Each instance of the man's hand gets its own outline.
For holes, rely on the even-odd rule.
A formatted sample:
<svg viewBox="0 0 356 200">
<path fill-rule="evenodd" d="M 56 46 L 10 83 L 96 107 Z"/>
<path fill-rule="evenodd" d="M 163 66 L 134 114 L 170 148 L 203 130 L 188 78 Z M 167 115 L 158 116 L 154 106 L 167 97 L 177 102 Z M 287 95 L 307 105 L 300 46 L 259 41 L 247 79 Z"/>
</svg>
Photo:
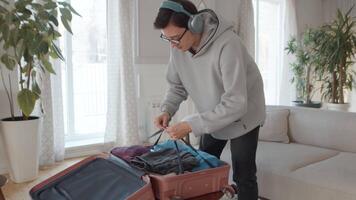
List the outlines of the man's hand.
<svg viewBox="0 0 356 200">
<path fill-rule="evenodd" d="M 159 115 L 159 116 L 154 119 L 154 123 L 157 128 L 162 129 L 166 129 L 168 126 L 170 120 L 170 116 L 169 113 L 165 112 L 164 112 Z"/>
<path fill-rule="evenodd" d="M 178 123 L 173 125 L 167 128 L 166 131 L 170 136 L 173 140 L 177 140 L 183 138 L 187 135 L 192 131 L 191 126 L 186 122 L 180 122 Z"/>
</svg>

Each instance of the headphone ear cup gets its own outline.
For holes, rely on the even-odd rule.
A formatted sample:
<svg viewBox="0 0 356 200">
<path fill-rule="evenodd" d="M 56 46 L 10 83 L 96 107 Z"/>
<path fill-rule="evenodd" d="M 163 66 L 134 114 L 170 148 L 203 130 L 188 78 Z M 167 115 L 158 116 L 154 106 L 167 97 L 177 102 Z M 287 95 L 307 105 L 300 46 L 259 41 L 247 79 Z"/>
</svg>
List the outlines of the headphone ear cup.
<svg viewBox="0 0 356 200">
<path fill-rule="evenodd" d="M 194 15 L 191 17 L 190 18 L 188 22 L 188 26 L 189 30 L 193 33 L 202 33 L 203 31 L 204 26 L 204 22 L 202 16 L 198 15 Z"/>
</svg>

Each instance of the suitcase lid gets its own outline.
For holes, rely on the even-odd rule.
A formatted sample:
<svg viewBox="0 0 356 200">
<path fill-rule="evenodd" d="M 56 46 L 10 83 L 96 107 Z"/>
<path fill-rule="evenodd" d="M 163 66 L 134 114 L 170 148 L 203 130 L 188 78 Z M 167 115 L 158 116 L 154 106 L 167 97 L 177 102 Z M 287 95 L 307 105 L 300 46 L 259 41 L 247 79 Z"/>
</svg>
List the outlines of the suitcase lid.
<svg viewBox="0 0 356 200">
<path fill-rule="evenodd" d="M 46 185 L 42 188 L 38 190 L 29 192 L 33 200 L 75 200 L 79 199 L 94 200 L 100 199 L 111 200 L 122 200 L 144 187 L 146 183 L 141 178 L 141 173 L 136 173 L 136 171 L 131 169 L 119 160 L 113 160 L 112 158 L 106 159 L 99 157 L 62 176 Z"/>
</svg>

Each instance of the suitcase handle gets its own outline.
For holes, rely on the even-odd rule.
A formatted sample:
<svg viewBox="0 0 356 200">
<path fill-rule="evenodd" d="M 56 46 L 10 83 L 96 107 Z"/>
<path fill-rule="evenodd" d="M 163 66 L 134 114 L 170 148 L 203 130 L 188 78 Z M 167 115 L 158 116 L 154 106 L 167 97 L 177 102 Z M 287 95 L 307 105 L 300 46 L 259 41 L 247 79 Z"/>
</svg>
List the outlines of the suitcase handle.
<svg viewBox="0 0 356 200">
<path fill-rule="evenodd" d="M 180 155 L 180 151 L 177 144 L 177 141 L 174 141 L 175 147 L 175 148 L 177 155 L 178 164 L 179 172 L 178 174 L 183 174 L 184 172 L 184 171 Z"/>
<path fill-rule="evenodd" d="M 174 141 L 176 153 L 177 154 L 178 166 L 179 171 L 178 174 L 183 174 L 184 172 L 183 166 L 182 163 L 180 156 L 180 151 L 177 144 L 177 141 Z M 163 133 L 164 129 L 160 129 L 149 137 L 150 138 L 155 137 L 153 136 L 159 135 L 159 136 L 156 140 L 153 146 L 152 145 L 152 149 L 155 145 L 157 145 Z"/>
<path fill-rule="evenodd" d="M 196 154 L 202 158 L 204 162 L 205 162 L 210 166 L 208 167 L 214 168 L 214 165 L 199 153 L 198 150 L 197 150 L 188 142 L 183 139 L 181 139 L 185 144 L 193 150 Z"/>
<path fill-rule="evenodd" d="M 198 150 L 193 147 L 190 143 L 186 141 L 182 138 L 181 141 L 185 144 L 191 149 L 199 156 L 203 159 L 204 163 L 205 161 L 209 167 L 214 168 L 214 165 L 199 153 Z M 176 139 L 174 142 L 176 149 L 178 161 L 179 167 L 179 171 L 180 173 L 184 173 L 183 167 L 181 161 L 181 159 L 179 155 L 180 152 L 177 143 Z M 157 145 L 163 133 L 164 129 L 160 129 L 149 137 L 150 138 L 151 138 L 159 134 L 159 136 L 156 140 L 152 148 L 156 145 Z"/>
</svg>

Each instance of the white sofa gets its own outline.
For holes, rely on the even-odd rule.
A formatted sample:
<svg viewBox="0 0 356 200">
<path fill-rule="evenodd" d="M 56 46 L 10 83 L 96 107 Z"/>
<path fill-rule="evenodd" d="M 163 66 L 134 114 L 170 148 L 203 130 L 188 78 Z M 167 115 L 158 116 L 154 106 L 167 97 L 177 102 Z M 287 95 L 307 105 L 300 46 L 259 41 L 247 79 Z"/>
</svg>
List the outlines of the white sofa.
<svg viewBox="0 0 356 200">
<path fill-rule="evenodd" d="M 341 112 L 308 108 L 281 106 L 267 106 L 267 117 L 265 126 L 261 128 L 260 137 L 256 158 L 258 170 L 257 174 L 259 189 L 259 195 L 272 200 L 356 200 L 356 113 Z M 277 133 L 277 139 L 270 135 L 273 131 L 277 132 L 282 130 L 286 126 L 286 134 L 288 134 L 287 141 L 278 141 L 281 137 L 281 133 Z M 230 162 L 229 149 L 228 144 L 222 155 L 223 160 Z M 287 110 L 289 114 L 284 121 L 274 113 Z"/>
</svg>

